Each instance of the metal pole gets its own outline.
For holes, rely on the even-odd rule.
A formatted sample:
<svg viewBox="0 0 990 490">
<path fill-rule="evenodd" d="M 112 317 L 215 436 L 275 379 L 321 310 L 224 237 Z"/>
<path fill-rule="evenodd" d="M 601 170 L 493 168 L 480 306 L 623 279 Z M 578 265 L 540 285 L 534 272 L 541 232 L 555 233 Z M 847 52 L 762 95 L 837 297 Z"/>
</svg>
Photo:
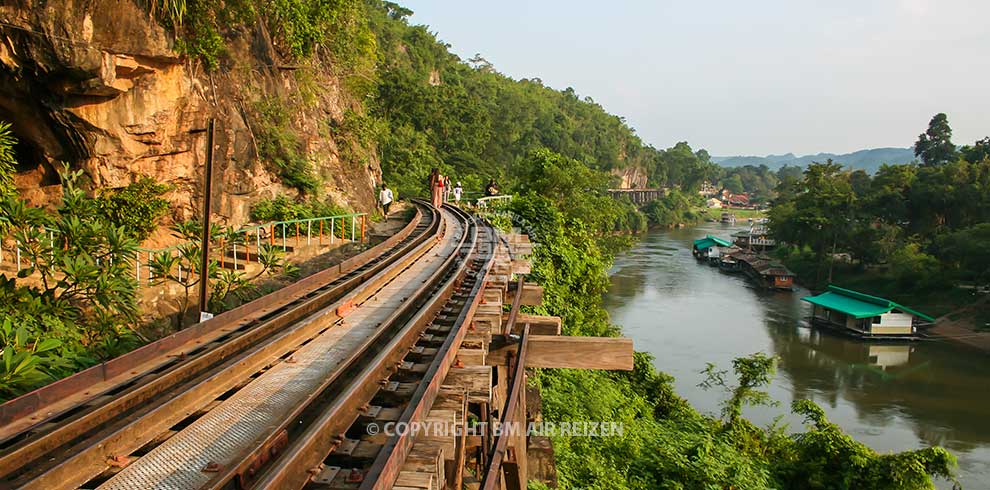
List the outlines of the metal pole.
<svg viewBox="0 0 990 490">
<path fill-rule="evenodd" d="M 307 224 L 307 245 L 311 245 L 311 228 L 312 221 L 308 221 Z"/>
<path fill-rule="evenodd" d="M 286 240 L 286 223 L 282 223 L 282 241 L 283 251 L 287 251 Z"/>
<path fill-rule="evenodd" d="M 352 222 L 351 225 L 351 238 L 350 236 L 351 241 L 355 241 L 355 230 L 356 218 L 353 214 L 351 217 Z"/>
<path fill-rule="evenodd" d="M 256 233 L 257 240 L 257 244 L 256 257 L 258 262 L 260 263 L 261 240 L 260 230 L 260 226 L 257 230 L 257 235 Z"/>
<path fill-rule="evenodd" d="M 334 230 L 335 224 L 335 219 L 331 217 L 330 222 L 331 226 L 330 227 L 330 243 L 333 244 L 335 240 Z"/>
<path fill-rule="evenodd" d="M 208 304 L 208 281 L 209 259 L 210 231 L 211 225 L 210 220 L 212 200 L 213 160 L 215 119 L 209 118 L 207 134 L 207 144 L 204 192 L 203 225 L 203 232 L 201 250 L 201 275 L 199 297 L 199 305 L 201 320 Z"/>
<path fill-rule="evenodd" d="M 21 253 L 20 248 L 19 241 L 15 241 L 16 257 L 16 268 L 18 272 L 21 270 Z"/>
<path fill-rule="evenodd" d="M 238 270 L 237 263 L 237 253 L 236 242 L 232 242 L 233 258 L 233 266 L 235 271 Z"/>
</svg>

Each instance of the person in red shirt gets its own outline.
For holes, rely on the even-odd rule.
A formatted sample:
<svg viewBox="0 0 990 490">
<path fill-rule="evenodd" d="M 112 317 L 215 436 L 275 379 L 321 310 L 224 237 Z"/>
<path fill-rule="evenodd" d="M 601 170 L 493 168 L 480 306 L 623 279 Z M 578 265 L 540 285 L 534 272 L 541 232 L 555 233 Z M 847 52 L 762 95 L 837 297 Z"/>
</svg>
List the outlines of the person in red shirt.
<svg viewBox="0 0 990 490">
<path fill-rule="evenodd" d="M 440 208 L 442 204 L 444 188 L 443 177 L 440 173 L 438 168 L 434 167 L 429 178 L 429 183 L 431 191 L 431 201 L 434 207 Z"/>
</svg>

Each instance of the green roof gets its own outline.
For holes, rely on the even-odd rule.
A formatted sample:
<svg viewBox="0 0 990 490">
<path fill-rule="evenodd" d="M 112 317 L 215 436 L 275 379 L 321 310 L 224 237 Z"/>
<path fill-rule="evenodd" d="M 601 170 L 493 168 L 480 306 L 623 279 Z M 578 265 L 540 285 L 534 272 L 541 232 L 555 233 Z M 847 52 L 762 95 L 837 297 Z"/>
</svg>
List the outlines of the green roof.
<svg viewBox="0 0 990 490">
<path fill-rule="evenodd" d="M 896 309 L 925 319 L 929 321 L 935 321 L 932 317 L 889 300 L 832 285 L 829 285 L 825 293 L 815 296 L 802 297 L 803 301 L 837 311 L 856 318 L 866 318 L 880 315 Z"/>
<path fill-rule="evenodd" d="M 695 240 L 694 243 L 694 248 L 699 250 L 703 250 L 709 248 L 716 245 L 727 247 L 732 245 L 732 242 L 723 239 L 712 235 L 708 235 L 704 238 Z"/>
</svg>

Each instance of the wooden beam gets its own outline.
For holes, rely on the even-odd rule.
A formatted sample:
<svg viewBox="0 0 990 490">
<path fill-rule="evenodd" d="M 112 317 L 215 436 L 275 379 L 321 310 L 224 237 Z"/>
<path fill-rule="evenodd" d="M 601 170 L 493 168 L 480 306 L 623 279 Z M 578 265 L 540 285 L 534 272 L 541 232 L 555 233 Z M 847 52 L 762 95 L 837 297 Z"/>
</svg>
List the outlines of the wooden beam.
<svg viewBox="0 0 990 490">
<path fill-rule="evenodd" d="M 559 368 L 621 370 L 633 370 L 633 345 L 631 339 L 619 337 L 575 337 L 565 336 L 531 335 L 528 340 L 525 364 L 526 368 Z M 487 359 L 488 365 L 505 365 L 506 356 L 511 352 L 514 356 L 518 346 L 511 340 L 507 341 L 501 336 L 498 343 L 493 340 Z"/>
<path fill-rule="evenodd" d="M 543 287 L 535 283 L 525 282 L 523 288 L 523 293 L 520 301 L 522 306 L 536 306 L 541 304 L 544 292 Z M 513 301 L 516 288 L 516 283 L 509 284 L 508 292 L 509 294 L 505 296 L 505 302 L 509 304 Z"/>
<path fill-rule="evenodd" d="M 511 267 L 512 273 L 517 274 L 531 274 L 531 262 L 527 259 L 513 259 L 511 262 Z"/>
<path fill-rule="evenodd" d="M 442 386 L 451 388 L 459 392 L 467 393 L 468 401 L 473 403 L 490 402 L 491 398 L 492 376 L 492 367 L 490 366 L 467 366 L 459 368 L 451 368 L 443 382 Z"/>
<path fill-rule="evenodd" d="M 562 321 L 560 317 L 554 316 L 549 316 L 535 315 L 519 313 L 515 322 L 520 325 L 526 324 L 530 324 L 530 332 L 534 335 L 560 335 Z M 505 313 L 503 317 L 508 316 Z"/>
</svg>

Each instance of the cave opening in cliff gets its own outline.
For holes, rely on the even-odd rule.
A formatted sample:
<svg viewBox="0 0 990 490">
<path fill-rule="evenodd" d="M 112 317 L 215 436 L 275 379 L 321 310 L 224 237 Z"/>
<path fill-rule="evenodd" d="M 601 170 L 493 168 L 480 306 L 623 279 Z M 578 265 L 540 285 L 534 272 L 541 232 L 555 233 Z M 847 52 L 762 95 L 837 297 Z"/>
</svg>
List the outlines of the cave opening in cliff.
<svg viewBox="0 0 990 490">
<path fill-rule="evenodd" d="M 56 169 L 47 155 L 42 144 L 36 140 L 37 135 L 25 129 L 31 126 L 23 117 L 10 117 L 13 115 L 0 110 L 0 120 L 12 121 L 11 129 L 16 141 L 13 149 L 16 161 L 15 172 L 15 182 L 18 187 L 39 187 L 60 184 Z"/>
<path fill-rule="evenodd" d="M 24 177 L 34 185 L 43 186 L 54 185 L 60 183 L 56 170 L 48 160 L 40 147 L 27 138 L 17 135 L 17 142 L 14 147 L 15 156 L 17 164 L 15 172 L 22 177 Z"/>
</svg>

